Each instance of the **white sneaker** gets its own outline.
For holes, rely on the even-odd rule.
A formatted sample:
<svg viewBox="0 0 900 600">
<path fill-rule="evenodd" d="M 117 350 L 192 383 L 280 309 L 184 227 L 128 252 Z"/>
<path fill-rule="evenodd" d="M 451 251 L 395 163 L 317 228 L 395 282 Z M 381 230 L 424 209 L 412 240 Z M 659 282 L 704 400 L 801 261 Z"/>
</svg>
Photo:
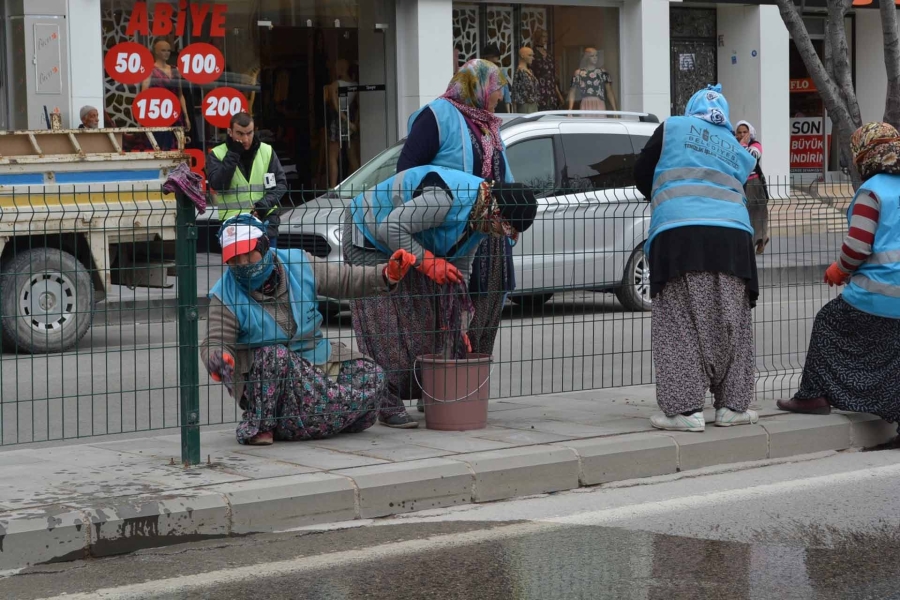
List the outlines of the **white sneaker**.
<svg viewBox="0 0 900 600">
<path fill-rule="evenodd" d="M 703 432 L 705 429 L 705 420 L 702 411 L 689 416 L 685 416 L 679 414 L 672 417 L 667 416 L 663 413 L 653 415 L 650 419 L 651 425 L 656 428 L 665 430 L 674 431 Z"/>
<path fill-rule="evenodd" d="M 728 427 L 737 425 L 754 424 L 759 421 L 759 416 L 757 412 L 749 409 L 744 412 L 739 412 L 733 411 L 727 407 L 723 407 L 716 410 L 715 426 Z"/>
</svg>

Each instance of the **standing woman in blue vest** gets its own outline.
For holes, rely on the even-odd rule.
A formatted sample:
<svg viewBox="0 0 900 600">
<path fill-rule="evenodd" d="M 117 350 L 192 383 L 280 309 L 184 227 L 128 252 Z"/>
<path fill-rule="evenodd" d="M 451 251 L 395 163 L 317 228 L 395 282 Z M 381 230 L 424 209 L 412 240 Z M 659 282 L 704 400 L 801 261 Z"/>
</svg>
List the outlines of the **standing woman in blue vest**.
<svg viewBox="0 0 900 600">
<path fill-rule="evenodd" d="M 837 261 L 826 271 L 825 280 L 830 285 L 847 285 L 842 294 L 822 307 L 815 319 L 799 389 L 792 400 L 778 400 L 779 409 L 798 413 L 829 414 L 832 407 L 842 410 L 874 414 L 890 422 L 900 423 L 900 274 L 900 134 L 891 124 L 870 122 L 855 132 L 851 139 L 851 151 L 863 181 L 848 211 L 849 229 Z"/>
<path fill-rule="evenodd" d="M 494 113 L 508 83 L 501 70 L 489 60 L 473 59 L 468 62 L 453 76 L 444 95 L 425 106 L 411 116 L 408 123 L 409 134 L 397 163 L 398 172 L 425 165 L 435 165 L 463 171 L 489 181 L 511 183 L 513 179 L 499 131 L 501 120 Z M 489 237 L 481 243 L 473 263 L 468 285 L 469 293 L 475 306 L 475 314 L 469 330 L 469 336 L 474 352 L 491 355 L 506 295 L 515 288 L 511 240 L 501 237 Z"/>
<path fill-rule="evenodd" d="M 634 166 L 638 190 L 651 201 L 652 217 L 644 251 L 649 255 L 652 305 L 652 348 L 657 378 L 657 401 L 663 413 L 652 416 L 651 424 L 658 429 L 699 432 L 705 429 L 703 409 L 707 388 L 713 392 L 717 427 L 756 423 L 759 415 L 749 408 L 754 392 L 754 350 L 751 309 L 759 295 L 751 226 L 743 187 L 757 160 L 736 141 L 730 122 L 728 104 L 718 84 L 698 92 L 688 101 L 685 116 L 668 118 L 654 133 Z"/>
<path fill-rule="evenodd" d="M 411 267 L 411 257 L 403 251 L 395 252 L 390 263 L 374 267 L 351 267 L 317 259 L 300 250 L 276 250 L 270 246 L 264 224 L 253 216 L 241 215 L 225 221 L 220 232 L 223 260 L 229 266 L 211 291 L 207 335 L 201 346 L 201 356 L 212 380 L 223 382 L 244 411 L 236 432 L 239 444 L 268 445 L 277 440 L 321 439 L 342 432 L 358 432 L 374 425 L 383 396 L 384 372 L 368 357 L 325 338 L 320 328 L 323 319 L 318 310 L 317 295 L 345 298 L 389 292 Z"/>
<path fill-rule="evenodd" d="M 427 165 L 402 171 L 356 197 L 351 203 L 342 237 L 344 257 L 352 265 L 382 264 L 396 251 L 406 250 L 415 257 L 414 268 L 389 297 L 363 298 L 352 302 L 353 324 L 359 347 L 387 371 L 387 388 L 379 419 L 386 427 L 413 428 L 419 424 L 406 413 L 403 399 L 420 399 L 420 391 L 415 382 L 414 370 L 417 357 L 427 354 L 441 354 L 460 359 L 473 350 L 471 323 L 478 310 L 470 300 L 465 284 L 476 252 L 485 239 L 515 239 L 533 223 L 538 208 L 533 191 L 514 183 L 492 185 L 481 178 L 457 170 Z"/>
</svg>

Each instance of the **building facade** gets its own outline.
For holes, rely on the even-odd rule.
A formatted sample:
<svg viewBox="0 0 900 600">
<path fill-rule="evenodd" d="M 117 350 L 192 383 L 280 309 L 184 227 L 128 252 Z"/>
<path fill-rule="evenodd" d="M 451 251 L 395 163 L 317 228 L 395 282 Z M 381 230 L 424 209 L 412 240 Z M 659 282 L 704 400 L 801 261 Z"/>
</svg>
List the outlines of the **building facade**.
<svg viewBox="0 0 900 600">
<path fill-rule="evenodd" d="M 689 95 L 707 83 L 720 81 L 731 104 L 733 121 L 744 119 L 754 124 L 765 148 L 764 166 L 770 181 L 793 173 L 841 169 L 836 157 L 823 154 L 822 105 L 774 5 L 638 0 L 548 0 L 516 3 L 436 0 L 3 0 L 0 48 L 0 129 L 47 128 L 52 113 L 59 113 L 65 126 L 79 126 L 82 106 L 98 107 L 102 126 L 137 126 L 150 98 L 172 98 L 178 124 L 190 125 L 189 146 L 202 153 L 223 139 L 222 118 L 214 118 L 217 108 L 238 106 L 217 89 L 236 90 L 266 139 L 275 145 L 296 188 L 323 189 L 405 135 L 407 118 L 421 105 L 442 94 L 455 69 L 490 44 L 497 47 L 501 67 L 514 81 L 518 50 L 544 37 L 563 109 L 567 107 L 573 77 L 587 48 L 595 48 L 618 109 L 653 113 L 661 118 L 682 112 Z M 847 19 L 848 39 L 864 120 L 880 119 L 886 90 L 879 11 L 871 6 L 857 8 Z M 191 77 L 191 50 L 201 48 L 220 57 L 207 74 Z M 825 21 L 811 0 L 805 19 L 820 53 Z M 135 72 L 119 77 L 114 54 L 122 56 L 121 70 Z"/>
</svg>

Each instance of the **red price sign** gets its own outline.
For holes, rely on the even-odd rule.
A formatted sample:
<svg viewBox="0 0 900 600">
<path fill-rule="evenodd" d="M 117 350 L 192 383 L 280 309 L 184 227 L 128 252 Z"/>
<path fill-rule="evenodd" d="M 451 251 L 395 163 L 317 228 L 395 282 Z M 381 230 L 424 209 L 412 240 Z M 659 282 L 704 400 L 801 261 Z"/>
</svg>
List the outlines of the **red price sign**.
<svg viewBox="0 0 900 600">
<path fill-rule="evenodd" d="M 150 76 L 153 66 L 154 60 L 150 50 L 140 44 L 133 42 L 123 42 L 116 45 L 107 52 L 104 61 L 104 67 L 108 76 L 120 83 L 132 85 L 142 82 Z"/>
<path fill-rule="evenodd" d="M 221 52 L 211 44 L 203 43 L 195 43 L 187 46 L 180 52 L 177 63 L 183 77 L 190 82 L 197 84 L 205 84 L 213 82 L 219 78 L 224 69 L 224 58 Z"/>
<path fill-rule="evenodd" d="M 177 121 L 180 115 L 180 107 L 178 98 L 170 90 L 156 87 L 144 90 L 135 97 L 132 106 L 132 112 L 135 119 L 142 127 L 169 127 Z"/>
<path fill-rule="evenodd" d="M 215 127 L 227 129 L 230 125 L 231 117 L 235 114 L 248 111 L 248 104 L 246 99 L 240 91 L 230 87 L 220 87 L 208 93 L 203 100 L 203 110 L 206 121 Z"/>
</svg>

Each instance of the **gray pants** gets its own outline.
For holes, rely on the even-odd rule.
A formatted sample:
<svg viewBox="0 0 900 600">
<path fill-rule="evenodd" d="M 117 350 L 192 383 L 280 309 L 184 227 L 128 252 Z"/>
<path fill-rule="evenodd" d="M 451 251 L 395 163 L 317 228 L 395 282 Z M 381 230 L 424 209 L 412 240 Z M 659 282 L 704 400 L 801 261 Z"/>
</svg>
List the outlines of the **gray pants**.
<svg viewBox="0 0 900 600">
<path fill-rule="evenodd" d="M 707 389 L 713 393 L 715 408 L 727 407 L 741 413 L 750 406 L 754 391 L 754 350 L 752 320 L 745 282 L 739 278 L 718 273 L 690 272 L 668 282 L 652 304 L 652 347 L 657 379 L 657 402 L 667 416 L 703 409 Z"/>
</svg>

